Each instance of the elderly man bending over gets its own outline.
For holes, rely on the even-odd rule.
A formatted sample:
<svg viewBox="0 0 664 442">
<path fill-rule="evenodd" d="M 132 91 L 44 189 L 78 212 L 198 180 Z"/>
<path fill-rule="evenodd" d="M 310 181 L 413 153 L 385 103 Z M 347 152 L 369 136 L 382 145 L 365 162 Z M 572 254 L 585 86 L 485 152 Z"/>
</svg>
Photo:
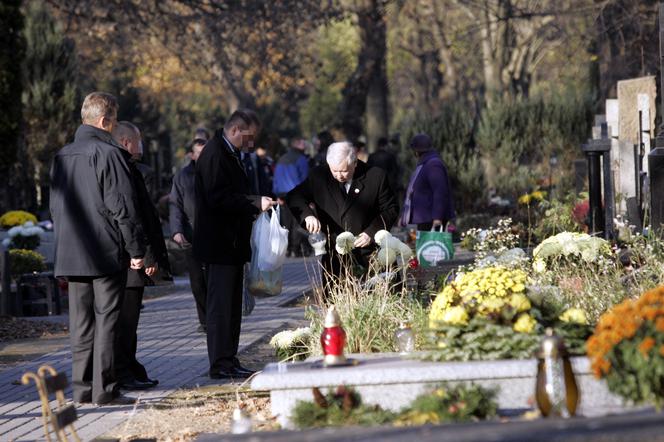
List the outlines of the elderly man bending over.
<svg viewBox="0 0 664 442">
<path fill-rule="evenodd" d="M 384 171 L 379 168 L 367 166 L 364 162 L 358 160 L 353 146 L 347 142 L 337 142 L 329 146 L 325 164 L 312 169 L 307 179 L 287 194 L 287 202 L 294 216 L 312 233 L 322 232 L 328 236 L 328 253 L 323 260 L 323 267 L 333 275 L 339 275 L 340 269 L 339 257 L 334 248 L 337 235 L 345 231 L 353 233 L 356 237 L 354 253 L 357 262 L 367 267 L 369 255 L 376 248 L 372 238 L 378 230 L 385 229 L 389 230 L 398 217 L 398 206 Z"/>
</svg>

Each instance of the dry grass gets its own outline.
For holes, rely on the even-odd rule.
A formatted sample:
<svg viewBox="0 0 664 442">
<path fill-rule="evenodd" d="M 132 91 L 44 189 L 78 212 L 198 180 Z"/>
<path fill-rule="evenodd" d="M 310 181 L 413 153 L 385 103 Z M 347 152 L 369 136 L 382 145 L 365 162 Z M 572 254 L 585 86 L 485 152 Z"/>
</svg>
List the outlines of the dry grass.
<svg viewBox="0 0 664 442">
<path fill-rule="evenodd" d="M 159 441 L 193 441 L 200 433 L 230 433 L 233 411 L 238 405 L 238 396 L 242 406 L 253 417 L 255 431 L 277 430 L 277 424 L 270 414 L 270 403 L 268 393 L 254 392 L 244 388 L 236 394 L 236 386 L 223 385 L 181 390 L 145 411 L 136 414 L 104 436 L 104 438 L 118 439 L 122 441 L 129 441 L 139 439 L 155 439 Z"/>
</svg>

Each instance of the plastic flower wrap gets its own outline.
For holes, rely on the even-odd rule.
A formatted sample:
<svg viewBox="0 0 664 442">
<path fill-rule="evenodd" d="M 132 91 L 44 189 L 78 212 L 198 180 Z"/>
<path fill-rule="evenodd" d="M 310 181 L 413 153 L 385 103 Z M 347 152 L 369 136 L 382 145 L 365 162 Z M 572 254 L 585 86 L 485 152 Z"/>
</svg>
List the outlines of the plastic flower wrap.
<svg viewBox="0 0 664 442">
<path fill-rule="evenodd" d="M 336 241 L 335 249 L 340 255 L 344 255 L 351 252 L 354 248 L 355 236 L 351 232 L 343 232 L 337 236 Z"/>
<path fill-rule="evenodd" d="M 587 316 L 584 310 L 577 308 L 570 308 L 563 312 L 559 317 L 560 321 L 568 323 L 584 324 L 588 324 Z"/>
</svg>

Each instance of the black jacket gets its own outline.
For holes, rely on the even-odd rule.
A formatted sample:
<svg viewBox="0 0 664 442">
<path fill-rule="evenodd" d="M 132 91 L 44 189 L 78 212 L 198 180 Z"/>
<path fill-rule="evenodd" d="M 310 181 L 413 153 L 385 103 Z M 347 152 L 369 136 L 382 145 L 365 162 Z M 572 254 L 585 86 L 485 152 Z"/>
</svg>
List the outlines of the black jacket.
<svg viewBox="0 0 664 442">
<path fill-rule="evenodd" d="M 187 241 L 193 242 L 193 231 L 195 216 L 195 162 L 191 161 L 188 165 L 183 168 L 174 176 L 171 191 L 169 197 L 169 219 L 171 236 L 177 233 L 182 233 Z"/>
<path fill-rule="evenodd" d="M 223 131 L 219 130 L 207 143 L 196 163 L 195 180 L 195 219 L 193 241 L 193 251 L 197 259 L 204 263 L 232 265 L 242 265 L 251 259 L 250 238 L 253 221 L 259 212 L 260 197 L 249 195 L 249 181 L 238 154 L 232 152 L 230 145 L 223 139 Z"/>
<path fill-rule="evenodd" d="M 138 210 L 128 162 L 129 154 L 116 144 L 109 132 L 87 125 L 81 125 L 76 133 L 74 142 L 62 148 L 54 157 L 51 172 L 50 208 L 55 230 L 55 276 L 98 276 L 114 274 L 128 267 L 128 257 L 141 258 L 145 253 L 144 235 Z"/>
<path fill-rule="evenodd" d="M 384 229 L 389 230 L 398 218 L 398 206 L 393 192 L 388 183 L 385 172 L 381 169 L 367 166 L 364 162 L 358 160 L 356 168 L 348 195 L 341 189 L 340 184 L 332 175 L 327 164 L 319 166 L 312 170 L 306 180 L 287 194 L 287 203 L 293 214 L 301 223 L 309 215 L 317 216 L 321 224 L 321 231 L 325 234 L 329 233 L 332 250 L 339 232 L 349 231 L 355 235 L 365 232 L 372 238 L 378 230 Z M 310 208 L 309 203 L 314 203 L 315 211 Z"/>
<path fill-rule="evenodd" d="M 170 278 L 170 268 L 167 251 L 164 240 L 159 217 L 144 180 L 143 172 L 137 166 L 137 164 L 130 160 L 129 165 L 132 176 L 140 216 L 144 234 L 144 240 L 146 244 L 146 252 L 144 258 L 144 267 L 152 267 L 157 262 L 160 275 Z M 142 287 L 151 283 L 150 279 L 146 276 L 144 269 L 137 270 L 129 269 L 126 287 Z"/>
</svg>

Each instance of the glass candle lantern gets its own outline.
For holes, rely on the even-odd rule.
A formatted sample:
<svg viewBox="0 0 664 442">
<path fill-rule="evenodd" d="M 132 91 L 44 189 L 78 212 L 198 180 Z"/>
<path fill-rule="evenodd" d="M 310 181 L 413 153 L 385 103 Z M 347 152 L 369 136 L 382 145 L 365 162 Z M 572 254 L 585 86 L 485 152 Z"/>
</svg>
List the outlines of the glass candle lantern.
<svg viewBox="0 0 664 442">
<path fill-rule="evenodd" d="M 324 234 L 320 232 L 316 233 L 313 233 L 308 236 L 308 241 L 312 247 L 314 251 L 315 256 L 325 255 L 326 253 L 325 247 L 326 243 L 326 238 Z"/>
<path fill-rule="evenodd" d="M 324 328 L 320 339 L 324 357 L 323 361 L 325 365 L 341 365 L 347 362 L 343 352 L 346 340 L 346 335 L 341 325 L 339 316 L 334 305 L 329 308 L 325 319 Z"/>
<path fill-rule="evenodd" d="M 395 339 L 398 352 L 403 355 L 411 353 L 415 350 L 415 336 L 413 331 L 408 322 L 402 322 L 398 328 L 395 333 Z"/>
</svg>

